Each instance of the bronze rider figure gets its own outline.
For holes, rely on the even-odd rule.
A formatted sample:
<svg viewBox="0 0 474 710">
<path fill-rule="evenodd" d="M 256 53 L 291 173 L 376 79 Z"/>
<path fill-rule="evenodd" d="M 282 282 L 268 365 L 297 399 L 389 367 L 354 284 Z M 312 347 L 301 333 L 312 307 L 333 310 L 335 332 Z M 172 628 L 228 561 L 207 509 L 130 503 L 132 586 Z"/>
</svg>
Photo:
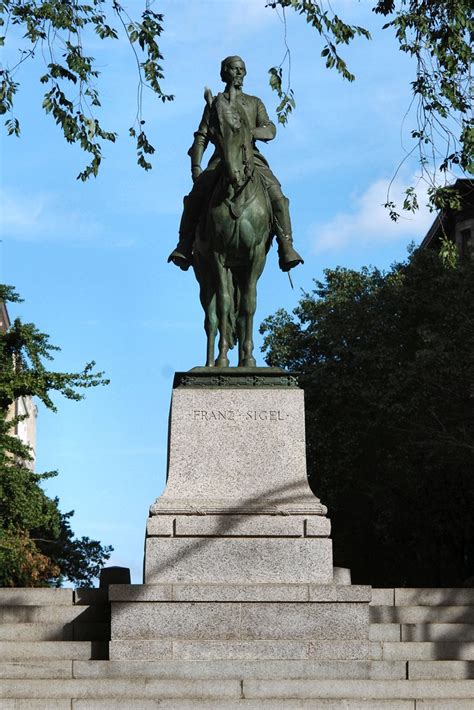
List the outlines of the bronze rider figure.
<svg viewBox="0 0 474 710">
<path fill-rule="evenodd" d="M 288 271 L 304 261 L 293 247 L 292 231 L 289 210 L 289 200 L 283 195 L 280 183 L 271 170 L 266 160 L 255 145 L 256 140 L 267 142 L 276 136 L 276 127 L 269 118 L 263 102 L 257 97 L 245 94 L 242 90 L 246 69 L 244 61 L 239 56 L 229 56 L 221 62 L 221 80 L 225 82 L 224 97 L 229 98 L 229 92 L 234 90 L 237 99 L 246 113 L 254 139 L 254 160 L 265 187 L 272 206 L 273 216 L 273 230 L 278 244 L 279 264 L 282 271 Z M 179 243 L 167 259 L 186 271 L 192 264 L 193 243 L 200 218 L 208 204 L 220 174 L 220 158 L 215 150 L 207 167 L 203 172 L 201 162 L 204 152 L 212 138 L 212 129 L 210 125 L 211 107 L 207 102 L 197 131 L 194 135 L 194 141 L 188 152 L 191 159 L 191 171 L 194 185 L 191 191 L 184 199 L 184 207 L 179 230 Z"/>
</svg>

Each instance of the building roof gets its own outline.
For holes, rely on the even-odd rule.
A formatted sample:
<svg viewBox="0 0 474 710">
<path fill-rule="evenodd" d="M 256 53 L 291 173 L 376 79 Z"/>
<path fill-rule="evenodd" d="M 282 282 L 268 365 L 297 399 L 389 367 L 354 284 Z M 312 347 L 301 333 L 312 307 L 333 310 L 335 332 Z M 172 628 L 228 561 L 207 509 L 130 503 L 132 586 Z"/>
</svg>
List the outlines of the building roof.
<svg viewBox="0 0 474 710">
<path fill-rule="evenodd" d="M 455 221 L 462 221 L 466 219 L 474 217 L 474 181 L 469 179 L 459 179 L 451 186 L 460 194 L 461 205 L 461 209 L 456 211 L 449 208 L 438 213 L 422 242 L 419 248 L 436 248 L 444 235 L 449 239 L 454 240 L 454 225 Z"/>
</svg>

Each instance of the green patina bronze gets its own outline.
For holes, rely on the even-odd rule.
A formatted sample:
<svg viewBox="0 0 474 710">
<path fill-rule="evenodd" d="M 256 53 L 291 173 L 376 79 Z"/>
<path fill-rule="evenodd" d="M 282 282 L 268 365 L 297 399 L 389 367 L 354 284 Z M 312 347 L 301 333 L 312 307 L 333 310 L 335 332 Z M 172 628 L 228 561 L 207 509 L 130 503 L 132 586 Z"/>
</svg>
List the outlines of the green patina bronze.
<svg viewBox="0 0 474 710">
<path fill-rule="evenodd" d="M 267 367 L 237 368 L 220 368 L 216 370 L 211 370 L 207 367 L 198 367 L 185 372 L 176 372 L 174 377 L 173 388 L 227 388 L 252 389 L 257 388 L 261 389 L 284 388 L 299 388 L 298 374 L 286 372 L 280 368 Z"/>
<path fill-rule="evenodd" d="M 274 138 L 276 131 L 261 100 L 241 92 L 246 72 L 245 65 L 240 57 L 232 56 L 222 61 L 221 76 L 226 88 L 214 98 L 209 90 L 205 91 L 206 104 L 203 116 L 190 151 L 194 187 L 185 200 L 178 245 L 167 259 L 186 271 L 192 264 L 200 287 L 200 299 L 204 310 L 207 341 L 206 367 L 229 367 L 228 350 L 238 343 L 238 367 L 245 368 L 257 366 L 253 354 L 253 321 L 256 308 L 257 281 L 263 271 L 273 235 L 277 238 L 280 269 L 287 271 L 304 261 L 293 247 L 288 200 L 282 193 L 280 184 L 256 146 L 256 140 L 268 141 Z M 202 156 L 209 142 L 216 148 L 205 171 L 201 169 Z M 218 356 L 214 361 L 215 339 L 219 331 Z"/>
</svg>

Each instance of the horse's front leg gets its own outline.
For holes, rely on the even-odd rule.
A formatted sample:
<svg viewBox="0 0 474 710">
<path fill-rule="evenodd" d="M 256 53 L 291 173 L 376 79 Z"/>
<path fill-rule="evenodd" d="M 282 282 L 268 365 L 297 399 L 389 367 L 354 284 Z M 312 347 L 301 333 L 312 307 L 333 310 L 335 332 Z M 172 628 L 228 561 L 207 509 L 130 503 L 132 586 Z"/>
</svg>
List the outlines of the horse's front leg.
<svg viewBox="0 0 474 710">
<path fill-rule="evenodd" d="M 231 346 L 232 333 L 230 331 L 230 316 L 232 305 L 232 295 L 229 288 L 227 269 L 217 262 L 217 296 L 216 300 L 219 335 L 218 356 L 215 362 L 216 367 L 229 367 L 228 351 Z"/>
<path fill-rule="evenodd" d="M 239 334 L 239 366 L 244 367 L 256 367 L 256 361 L 253 355 L 254 344 L 253 337 L 253 328 L 257 299 L 257 282 L 263 270 L 266 257 L 264 249 L 257 250 L 254 260 L 249 265 L 249 270 L 242 286 L 239 319 L 241 319 L 242 327 L 241 334 Z"/>
<path fill-rule="evenodd" d="M 238 279 L 240 294 L 240 306 L 237 321 L 238 326 L 237 330 L 239 349 L 239 367 L 256 367 L 256 362 L 253 353 L 253 318 L 256 308 L 256 280 L 250 278 L 248 274 L 242 273 Z"/>
<path fill-rule="evenodd" d="M 251 292 L 246 294 L 242 299 L 242 308 L 243 312 L 241 318 L 241 333 L 239 341 L 239 367 L 256 367 L 256 361 L 253 355 L 254 344 L 253 339 L 253 324 L 256 307 L 256 288 Z"/>
</svg>

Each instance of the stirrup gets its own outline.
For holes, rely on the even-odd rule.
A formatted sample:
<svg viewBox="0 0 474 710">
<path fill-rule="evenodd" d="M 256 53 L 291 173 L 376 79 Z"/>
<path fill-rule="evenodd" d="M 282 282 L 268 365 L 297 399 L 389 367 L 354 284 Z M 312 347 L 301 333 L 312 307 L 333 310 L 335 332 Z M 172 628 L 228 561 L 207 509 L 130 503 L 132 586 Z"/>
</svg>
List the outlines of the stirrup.
<svg viewBox="0 0 474 710">
<path fill-rule="evenodd" d="M 302 258 L 294 248 L 291 237 L 287 236 L 280 240 L 278 249 L 279 261 L 279 266 L 282 271 L 286 272 L 295 267 L 299 264 L 303 264 L 304 262 Z"/>
<path fill-rule="evenodd" d="M 280 269 L 284 272 L 288 272 L 293 268 L 300 264 L 304 264 L 304 260 L 297 255 L 297 258 L 290 259 L 288 260 L 281 256 L 279 258 L 279 265 Z"/>
</svg>

